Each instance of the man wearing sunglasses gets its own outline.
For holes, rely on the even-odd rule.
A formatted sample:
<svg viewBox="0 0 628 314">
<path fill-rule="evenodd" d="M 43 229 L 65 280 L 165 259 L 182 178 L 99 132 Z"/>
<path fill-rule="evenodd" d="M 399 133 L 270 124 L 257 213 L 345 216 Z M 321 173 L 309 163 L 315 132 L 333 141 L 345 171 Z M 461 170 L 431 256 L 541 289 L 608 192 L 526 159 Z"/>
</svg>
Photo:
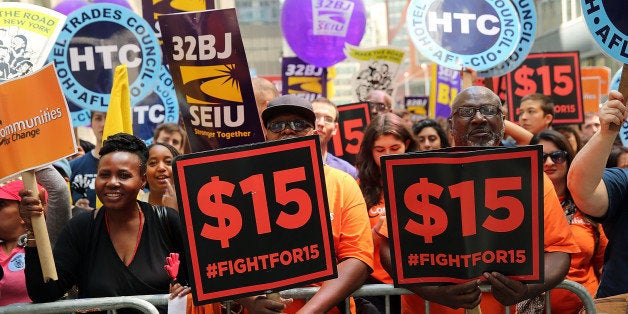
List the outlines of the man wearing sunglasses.
<svg viewBox="0 0 628 314">
<path fill-rule="evenodd" d="M 298 311 L 305 313 L 341 313 L 336 306 L 362 285 L 372 270 L 373 260 L 373 245 L 369 219 L 365 202 L 357 183 L 350 175 L 340 170 L 324 165 L 324 171 L 326 188 L 330 212 L 334 245 L 337 261 L 338 277 L 321 283 L 319 291 L 306 303 L 301 300 L 291 300 L 281 299 L 281 302 L 268 299 L 262 296 L 239 299 L 240 303 L 247 307 L 249 313 L 258 313 L 277 312 L 294 313 Z M 270 101 L 267 108 L 261 113 L 263 124 L 266 129 L 266 141 L 285 139 L 316 134 L 314 127 L 316 120 L 316 116 L 309 101 L 295 95 L 284 95 Z"/>
<path fill-rule="evenodd" d="M 553 288 L 563 280 L 569 269 L 570 261 L 570 254 L 579 250 L 575 243 L 552 183 L 548 177 L 544 174 L 544 283 L 528 284 L 509 278 L 498 272 L 486 272 L 481 280 L 475 280 L 460 284 L 439 286 L 416 286 L 408 288 L 423 299 L 433 302 L 430 308 L 432 313 L 454 313 L 453 309 L 461 308 L 472 309 L 481 304 L 482 313 L 504 313 L 504 305 L 510 306 L 525 300 L 537 297 L 542 293 Z M 453 101 L 451 115 L 448 120 L 455 146 L 500 146 L 506 127 L 499 97 L 488 88 L 477 86 L 472 86 L 460 92 Z M 389 243 L 384 234 L 380 248 L 383 265 L 390 265 Z M 479 284 L 490 284 L 492 293 L 481 293 Z M 404 300 L 405 304 L 417 304 L 416 301 Z M 406 309 L 408 313 L 415 313 L 414 310 Z"/>
<path fill-rule="evenodd" d="M 624 96 L 619 92 L 614 90 L 609 93 L 608 99 L 599 110 L 599 118 L 600 126 L 597 132 L 593 134 L 587 143 L 575 157 L 571 164 L 567 179 L 568 188 L 576 205 L 585 213 L 589 215 L 602 224 L 605 233 L 609 241 L 605 254 L 605 261 L 601 280 L 596 297 L 601 298 L 628 293 L 628 235 L 628 212 L 626 208 L 628 204 L 626 196 L 628 192 L 628 170 L 621 168 L 605 168 L 606 163 L 614 142 L 620 131 L 620 126 L 625 123 L 628 116 L 628 112 Z"/>
</svg>

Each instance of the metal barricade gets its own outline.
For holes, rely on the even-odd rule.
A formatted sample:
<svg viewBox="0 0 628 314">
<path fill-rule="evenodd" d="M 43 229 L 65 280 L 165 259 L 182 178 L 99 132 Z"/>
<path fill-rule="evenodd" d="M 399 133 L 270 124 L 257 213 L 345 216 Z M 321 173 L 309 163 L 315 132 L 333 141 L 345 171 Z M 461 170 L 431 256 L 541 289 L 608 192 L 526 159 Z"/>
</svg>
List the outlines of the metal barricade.
<svg viewBox="0 0 628 314">
<path fill-rule="evenodd" d="M 154 305 L 159 306 L 168 304 L 168 294 L 162 294 L 160 295 L 144 295 L 121 297 L 95 298 L 89 299 L 63 300 L 54 302 L 37 304 L 23 303 L 0 307 L 0 314 L 27 313 L 61 313 L 72 311 L 105 310 L 124 308 L 134 308 L 150 314 L 157 314 L 158 312 Z M 386 314 L 390 313 L 389 303 L 391 295 L 413 294 L 404 288 L 396 288 L 392 285 L 384 284 L 371 284 L 363 286 L 354 292 L 351 296 L 385 296 L 386 302 Z M 593 300 L 586 289 L 581 285 L 575 282 L 568 280 L 564 280 L 554 289 L 566 289 L 576 294 L 583 302 L 586 313 L 596 313 Z M 285 290 L 280 293 L 283 298 L 306 299 L 310 298 L 318 291 L 319 287 L 305 287 Z M 490 292 L 490 286 L 483 285 L 479 288 L 484 292 Z M 546 305 L 547 313 L 550 313 L 549 306 L 549 294 L 546 294 Z M 425 301 L 426 313 L 429 313 L 429 302 Z M 509 314 L 509 307 L 505 307 L 505 313 Z M 347 301 L 347 306 L 346 313 L 349 313 L 348 305 Z"/>
<path fill-rule="evenodd" d="M 149 314 L 160 314 L 155 306 L 146 300 L 130 296 L 122 296 L 120 297 L 115 297 L 93 298 L 81 299 L 63 300 L 46 303 L 21 303 L 0 307 L 0 314 L 29 313 L 47 314 L 48 313 L 64 313 L 76 311 L 94 311 L 109 310 L 123 308 L 133 308 Z"/>
</svg>

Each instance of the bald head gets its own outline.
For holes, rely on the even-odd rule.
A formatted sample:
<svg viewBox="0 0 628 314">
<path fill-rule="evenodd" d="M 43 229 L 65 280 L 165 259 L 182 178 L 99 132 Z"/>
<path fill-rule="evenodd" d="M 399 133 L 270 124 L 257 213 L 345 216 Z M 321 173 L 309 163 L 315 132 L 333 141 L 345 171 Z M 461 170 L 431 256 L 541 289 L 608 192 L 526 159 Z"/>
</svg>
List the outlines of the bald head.
<svg viewBox="0 0 628 314">
<path fill-rule="evenodd" d="M 279 93 L 277 89 L 273 83 L 266 79 L 261 77 L 256 77 L 252 79 L 252 85 L 257 106 L 260 114 L 266 107 L 269 101 L 275 98 L 279 97 Z"/>
<path fill-rule="evenodd" d="M 449 121 L 451 127 L 450 131 L 454 139 L 455 146 L 496 146 L 500 145 L 505 131 L 504 120 L 504 116 L 501 110 L 501 101 L 495 93 L 487 88 L 479 86 L 472 86 L 461 91 L 455 98 L 452 105 L 452 111 Z"/>
</svg>

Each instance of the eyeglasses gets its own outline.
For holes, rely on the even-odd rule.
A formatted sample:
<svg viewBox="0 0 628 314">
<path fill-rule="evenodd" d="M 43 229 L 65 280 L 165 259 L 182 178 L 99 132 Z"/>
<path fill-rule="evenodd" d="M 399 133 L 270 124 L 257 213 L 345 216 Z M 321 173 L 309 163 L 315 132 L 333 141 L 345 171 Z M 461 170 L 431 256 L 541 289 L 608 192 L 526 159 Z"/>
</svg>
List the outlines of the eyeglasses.
<svg viewBox="0 0 628 314">
<path fill-rule="evenodd" d="M 369 102 L 370 109 L 373 111 L 381 112 L 388 111 L 390 110 L 390 106 L 386 104 L 378 102 Z"/>
<path fill-rule="evenodd" d="M 321 116 L 317 115 L 316 114 L 316 118 L 315 122 L 317 122 L 321 121 L 325 124 L 331 124 L 335 122 L 335 120 L 333 117 L 320 115 Z"/>
<path fill-rule="evenodd" d="M 502 113 L 501 108 L 495 105 L 482 105 L 478 107 L 464 106 L 460 107 L 453 113 L 457 113 L 461 117 L 466 118 L 470 118 L 476 115 L 477 110 L 485 117 L 489 118 Z"/>
<path fill-rule="evenodd" d="M 292 121 L 280 121 L 272 122 L 268 123 L 267 128 L 270 131 L 274 133 L 281 133 L 288 125 L 294 132 L 301 132 L 307 129 L 312 128 L 312 125 L 308 122 L 304 120 L 296 120 Z"/>
<path fill-rule="evenodd" d="M 555 165 L 556 164 L 561 164 L 565 162 L 568 154 L 566 151 L 559 150 L 548 153 L 543 153 L 542 156 L 542 160 L 544 164 L 549 156 Z"/>
</svg>

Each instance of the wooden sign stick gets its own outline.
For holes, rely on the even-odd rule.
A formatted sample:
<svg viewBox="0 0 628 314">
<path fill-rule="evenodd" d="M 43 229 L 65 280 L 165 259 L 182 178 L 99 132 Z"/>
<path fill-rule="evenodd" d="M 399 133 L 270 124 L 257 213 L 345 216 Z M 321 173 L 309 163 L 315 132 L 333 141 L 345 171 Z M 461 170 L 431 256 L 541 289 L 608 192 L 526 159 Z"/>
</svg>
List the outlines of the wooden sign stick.
<svg viewBox="0 0 628 314">
<path fill-rule="evenodd" d="M 624 100 L 628 95 L 628 68 L 625 63 L 622 68 L 622 72 L 619 84 L 618 91 L 624 96 Z M 616 131 L 620 130 L 621 126 L 622 125 L 610 124 L 609 127 L 610 130 Z"/>
<path fill-rule="evenodd" d="M 477 73 L 476 71 L 472 69 L 467 67 L 463 67 L 461 71 L 461 90 L 473 86 L 475 82 L 477 79 Z"/>
<path fill-rule="evenodd" d="M 43 215 L 31 217 L 33 230 L 37 244 L 37 249 L 42 269 L 43 278 L 46 283 L 49 279 L 58 280 L 55 264 L 52 252 L 51 245 L 44 217 Z M 22 179 L 24 184 L 24 188 L 32 191 L 34 197 L 39 198 L 39 192 L 35 176 L 34 170 L 30 170 L 22 173 Z"/>
</svg>

